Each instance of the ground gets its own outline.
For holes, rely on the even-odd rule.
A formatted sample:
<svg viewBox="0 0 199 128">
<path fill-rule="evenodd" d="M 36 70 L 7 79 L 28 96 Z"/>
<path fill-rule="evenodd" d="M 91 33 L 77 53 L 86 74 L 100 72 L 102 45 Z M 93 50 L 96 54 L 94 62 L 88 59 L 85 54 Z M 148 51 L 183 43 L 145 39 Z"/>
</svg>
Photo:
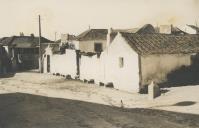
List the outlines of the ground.
<svg viewBox="0 0 199 128">
<path fill-rule="evenodd" d="M 177 128 L 199 128 L 199 93 L 198 95 L 199 86 L 190 86 L 170 88 L 166 89 L 163 95 L 152 101 L 148 99 L 147 95 L 143 95 L 135 93 L 130 93 L 113 89 L 101 87 L 93 84 L 86 84 L 79 81 L 70 80 L 66 80 L 62 77 L 55 76 L 30 72 L 18 73 L 13 77 L 5 78 L 0 79 L 0 128 L 25 128 L 29 127 L 42 128 L 63 128 L 67 127 L 71 128 L 74 127 L 107 128 L 112 127 L 121 128 L 164 128 L 168 127 Z"/>
</svg>

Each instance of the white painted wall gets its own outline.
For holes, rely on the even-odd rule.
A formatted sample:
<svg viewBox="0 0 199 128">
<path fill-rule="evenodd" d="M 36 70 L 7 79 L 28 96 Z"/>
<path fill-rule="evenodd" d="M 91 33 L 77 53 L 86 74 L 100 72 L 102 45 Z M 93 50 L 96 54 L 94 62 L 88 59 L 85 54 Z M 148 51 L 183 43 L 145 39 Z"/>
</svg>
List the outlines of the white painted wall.
<svg viewBox="0 0 199 128">
<path fill-rule="evenodd" d="M 127 91 L 132 92 L 138 92 L 139 90 L 139 72 L 138 59 L 138 55 L 127 43 L 120 34 L 113 41 L 110 45 L 110 47 L 103 52 L 99 58 L 95 55 L 91 57 L 83 55 L 81 55 L 80 64 L 80 79 L 83 80 L 85 79 L 88 80 L 94 79 L 95 83 L 98 84 L 100 83 L 98 82 L 102 82 L 106 84 L 110 82 L 112 82 L 115 88 L 118 89 Z M 59 73 L 65 75 L 69 74 L 74 78 L 75 78 L 77 70 L 76 59 L 76 55 L 75 50 L 71 50 L 67 49 L 65 54 L 61 55 L 54 55 L 49 51 L 47 53 L 51 54 L 51 59 L 50 57 L 51 63 L 51 73 Z M 123 57 L 124 59 L 124 65 L 121 69 L 119 66 L 119 57 Z M 46 65 L 48 64 L 45 61 Z"/>
<path fill-rule="evenodd" d="M 129 45 L 119 33 L 110 45 L 110 47 L 103 53 L 108 55 L 106 59 L 105 58 L 106 63 L 105 70 L 105 74 L 106 82 L 113 82 L 115 88 L 131 92 L 138 92 L 139 90 L 139 70 L 138 55 Z M 119 66 L 119 58 L 122 57 L 123 57 L 124 61 L 124 65 L 121 69 Z"/>
<path fill-rule="evenodd" d="M 96 84 L 99 84 L 99 82 L 104 82 L 104 63 L 103 58 L 101 55 L 100 58 L 97 58 L 97 55 L 95 55 L 91 57 L 82 55 L 81 57 L 80 64 L 80 79 L 83 80 L 85 79 L 88 80 L 94 79 Z"/>
<path fill-rule="evenodd" d="M 62 75 L 71 75 L 72 78 L 75 78 L 77 72 L 76 59 L 76 51 L 74 50 L 66 49 L 66 53 L 61 55 L 57 54 L 49 54 L 50 56 L 50 73 L 60 73 Z M 44 73 L 47 73 L 47 57 L 45 57 L 44 64 Z"/>
<path fill-rule="evenodd" d="M 139 71 L 138 58 L 138 54 L 132 50 L 128 44 L 126 42 L 121 36 L 122 35 L 118 35 L 111 44 L 109 48 L 104 51 L 101 55 L 100 58 L 97 58 L 97 55 L 90 57 L 86 56 L 82 56 L 81 58 L 80 71 L 80 79 L 88 79 L 86 80 L 94 79 L 96 84 L 97 83 L 102 82 L 106 84 L 110 82 L 112 82 L 114 86 L 114 88 L 131 92 L 138 92 L 139 90 Z M 119 60 L 120 56 L 124 58 L 124 67 L 120 68 L 119 65 Z"/>
</svg>

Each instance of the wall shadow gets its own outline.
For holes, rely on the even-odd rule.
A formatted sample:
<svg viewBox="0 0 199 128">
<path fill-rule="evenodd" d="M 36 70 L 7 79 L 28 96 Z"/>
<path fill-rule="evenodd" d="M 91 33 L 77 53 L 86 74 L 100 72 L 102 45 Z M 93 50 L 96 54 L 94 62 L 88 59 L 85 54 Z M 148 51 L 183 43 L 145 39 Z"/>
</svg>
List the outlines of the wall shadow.
<svg viewBox="0 0 199 128">
<path fill-rule="evenodd" d="M 191 65 L 189 66 L 183 66 L 171 72 L 167 75 L 167 81 L 159 84 L 161 88 L 162 87 L 175 87 L 182 86 L 195 85 L 199 85 L 199 54 L 195 54 L 197 55 L 192 55 L 191 58 Z"/>
<path fill-rule="evenodd" d="M 0 78 L 8 78 L 16 76 L 15 75 L 15 73 L 7 73 L 5 74 L 0 74 Z"/>
<path fill-rule="evenodd" d="M 55 98 L 34 95 L 19 93 L 11 93 L 7 94 L 0 94 L 0 128 L 23 128 L 32 127 L 43 128 L 68 127 L 76 127 L 80 128 L 86 127 L 90 128 L 101 127 L 121 127 L 132 128 L 130 127 L 143 128 L 147 127 L 150 128 L 169 127 L 176 128 L 176 126 L 187 127 L 192 128 L 199 127 L 199 115 L 178 113 L 160 110 L 146 109 L 137 108 L 135 109 L 129 109 L 125 108 L 125 102 L 123 108 L 116 107 L 99 104 L 67 99 Z"/>
</svg>

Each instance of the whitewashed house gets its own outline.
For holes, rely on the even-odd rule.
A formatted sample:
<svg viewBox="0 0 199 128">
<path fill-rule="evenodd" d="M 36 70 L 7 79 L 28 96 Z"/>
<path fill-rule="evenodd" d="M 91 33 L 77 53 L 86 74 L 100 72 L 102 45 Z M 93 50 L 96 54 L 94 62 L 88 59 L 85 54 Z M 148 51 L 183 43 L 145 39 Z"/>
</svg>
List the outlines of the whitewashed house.
<svg viewBox="0 0 199 128">
<path fill-rule="evenodd" d="M 199 60 L 198 56 L 199 48 L 199 35 L 181 35 L 161 34 L 157 33 L 149 34 L 125 33 L 118 33 L 117 35 L 110 45 L 107 50 L 107 64 L 106 73 L 109 81 L 113 81 L 114 87 L 121 89 L 128 90 L 135 90 L 140 91 L 145 89 L 148 84 L 152 81 L 154 81 L 159 84 L 184 84 L 193 82 L 197 82 L 198 77 L 199 73 L 198 66 Z M 189 74 L 190 75 L 195 75 L 195 77 L 190 78 Z"/>
<path fill-rule="evenodd" d="M 76 78 L 76 76 L 82 80 L 91 81 L 91 79 L 94 83 L 102 85 L 102 84 L 106 85 L 111 83 L 116 89 L 123 90 L 130 92 L 141 92 L 145 91 L 146 87 L 153 81 L 160 85 L 174 85 L 193 84 L 199 82 L 199 59 L 198 55 L 199 49 L 199 35 L 192 35 L 181 32 L 173 34 L 161 34 L 156 32 L 152 25 L 146 25 L 135 33 L 131 33 L 120 31 L 114 31 L 113 29 L 107 30 L 106 36 L 105 38 L 103 32 L 103 44 L 102 44 L 104 48 L 102 52 L 98 51 L 94 51 L 95 41 L 100 38 L 95 39 L 96 33 L 93 36 L 93 33 L 86 36 L 90 41 L 85 41 L 82 47 L 79 43 L 80 50 L 76 50 L 66 49 L 65 54 L 60 55 L 52 54 L 50 64 L 51 69 L 50 73 L 59 73 L 65 76 L 70 74 L 72 78 Z M 86 47 L 86 44 L 90 42 L 90 46 Z M 81 36 L 82 41 L 85 36 Z"/>
</svg>

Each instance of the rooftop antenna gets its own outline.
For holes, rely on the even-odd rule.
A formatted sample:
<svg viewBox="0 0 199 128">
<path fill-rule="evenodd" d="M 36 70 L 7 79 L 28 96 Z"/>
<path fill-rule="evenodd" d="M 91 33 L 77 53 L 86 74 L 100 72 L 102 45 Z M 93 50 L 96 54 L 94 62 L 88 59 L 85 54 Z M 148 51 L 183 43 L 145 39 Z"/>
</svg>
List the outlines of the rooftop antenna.
<svg viewBox="0 0 199 128">
<path fill-rule="evenodd" d="M 156 22 L 157 28 L 159 26 L 158 22 Z"/>
<path fill-rule="evenodd" d="M 158 34 L 160 32 L 159 27 L 159 25 L 157 21 L 156 24 L 157 28 L 156 29 L 158 30 L 156 30 Z"/>
<path fill-rule="evenodd" d="M 195 20 L 195 24 L 197 28 L 198 27 L 197 22 L 197 20 Z"/>
<path fill-rule="evenodd" d="M 57 31 L 56 33 L 55 31 L 55 43 L 56 41 Z"/>
<path fill-rule="evenodd" d="M 198 27 L 197 20 L 196 18 L 195 22 L 195 26 Z M 196 34 L 199 34 L 199 31 L 197 30 L 196 29 Z"/>
</svg>

